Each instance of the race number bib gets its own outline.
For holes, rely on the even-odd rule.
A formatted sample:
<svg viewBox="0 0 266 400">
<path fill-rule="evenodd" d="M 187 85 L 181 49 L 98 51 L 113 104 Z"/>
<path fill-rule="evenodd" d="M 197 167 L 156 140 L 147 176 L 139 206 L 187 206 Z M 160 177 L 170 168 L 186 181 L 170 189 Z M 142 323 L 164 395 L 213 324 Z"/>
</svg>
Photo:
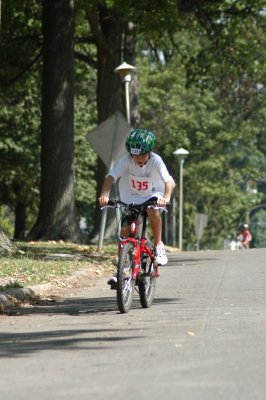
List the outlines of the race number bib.
<svg viewBox="0 0 266 400">
<path fill-rule="evenodd" d="M 141 177 L 137 176 L 129 175 L 129 185 L 130 191 L 132 194 L 136 194 L 140 196 L 145 197 L 150 196 L 152 193 L 152 178 L 148 177 Z"/>
</svg>

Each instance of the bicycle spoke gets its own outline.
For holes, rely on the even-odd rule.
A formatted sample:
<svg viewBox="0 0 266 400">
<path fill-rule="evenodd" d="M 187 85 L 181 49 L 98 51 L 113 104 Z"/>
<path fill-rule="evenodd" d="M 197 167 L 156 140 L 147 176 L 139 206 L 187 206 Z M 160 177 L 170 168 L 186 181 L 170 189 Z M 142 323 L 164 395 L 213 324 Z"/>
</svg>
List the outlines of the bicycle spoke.
<svg viewBox="0 0 266 400">
<path fill-rule="evenodd" d="M 152 304 L 154 298 L 156 286 L 156 277 L 154 274 L 156 268 L 154 265 L 153 259 L 149 256 L 145 256 L 146 258 L 145 263 L 147 275 L 144 278 L 140 280 L 139 285 L 139 291 L 140 301 L 143 308 L 149 308 Z"/>
<path fill-rule="evenodd" d="M 125 313 L 129 311 L 131 307 L 133 301 L 135 281 L 131 277 L 134 262 L 132 250 L 133 250 L 133 243 L 127 243 L 122 249 L 119 260 L 117 278 L 117 302 L 120 313 Z"/>
</svg>

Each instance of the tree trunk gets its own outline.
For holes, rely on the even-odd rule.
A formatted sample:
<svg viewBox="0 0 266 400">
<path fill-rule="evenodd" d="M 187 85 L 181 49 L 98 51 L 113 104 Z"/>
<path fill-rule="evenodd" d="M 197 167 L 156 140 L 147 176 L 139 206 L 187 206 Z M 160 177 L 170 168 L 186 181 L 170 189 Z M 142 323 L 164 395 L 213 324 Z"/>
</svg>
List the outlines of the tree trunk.
<svg viewBox="0 0 266 400">
<path fill-rule="evenodd" d="M 38 219 L 27 239 L 36 240 L 60 240 L 78 242 L 82 239 L 76 215 L 74 184 L 74 151 L 73 134 L 74 96 L 74 0 L 43 0 L 43 75 L 42 104 L 41 139 L 41 173 L 40 206 Z"/>
<path fill-rule="evenodd" d="M 0 255 L 2 256 L 11 255 L 16 252 L 17 248 L 15 244 L 10 241 L 10 240 L 5 233 L 2 227 L 0 225 Z"/>
<path fill-rule="evenodd" d="M 126 117 L 125 102 L 124 93 L 125 95 L 125 89 L 118 75 L 114 73 L 114 69 L 124 61 L 135 64 L 135 41 L 134 28 L 132 24 L 127 25 L 116 11 L 98 4 L 93 11 L 88 17 L 91 28 L 96 41 L 97 51 L 97 102 L 98 124 L 104 121 L 119 109 Z M 91 235 L 91 239 L 97 237 L 99 230 L 101 218 L 101 213 L 97 200 L 101 191 L 102 185 L 107 172 L 106 168 L 102 161 L 98 159 L 96 176 L 97 184 L 95 222 L 94 229 Z M 131 85 L 130 95 L 133 106 L 131 110 L 132 126 L 136 126 L 139 124 L 138 103 L 138 86 L 137 81 L 133 78 Z M 109 213 L 108 217 L 105 237 L 109 238 L 115 231 L 113 221 L 115 224 L 114 213 Z M 123 38 L 126 31 L 127 33 L 125 42 L 123 44 Z M 122 56 L 126 57 L 123 60 Z M 125 49 L 123 52 L 123 45 Z"/>
<path fill-rule="evenodd" d="M 20 181 L 16 180 L 14 180 L 12 187 L 13 187 L 13 191 L 15 195 L 15 220 L 14 239 L 17 240 L 24 240 L 25 238 L 26 222 L 26 212 L 27 200 L 24 188 Z"/>
<path fill-rule="evenodd" d="M 22 201 L 18 201 L 16 202 L 15 213 L 15 223 L 14 238 L 17 240 L 22 240 L 25 238 L 26 218 L 26 204 Z"/>
<path fill-rule="evenodd" d="M 102 5 L 98 4 L 88 16 L 90 26 L 96 41 L 97 51 L 97 102 L 98 124 L 104 121 L 118 110 L 125 114 L 123 99 L 123 88 L 119 76 L 113 71 L 121 63 L 122 36 L 124 27 L 123 22 L 117 12 L 111 9 L 106 8 Z M 95 220 L 94 229 L 90 238 L 95 240 L 99 231 L 101 219 L 101 211 L 97 199 L 98 199 L 107 170 L 103 162 L 98 158 L 96 177 L 97 184 Z"/>
</svg>

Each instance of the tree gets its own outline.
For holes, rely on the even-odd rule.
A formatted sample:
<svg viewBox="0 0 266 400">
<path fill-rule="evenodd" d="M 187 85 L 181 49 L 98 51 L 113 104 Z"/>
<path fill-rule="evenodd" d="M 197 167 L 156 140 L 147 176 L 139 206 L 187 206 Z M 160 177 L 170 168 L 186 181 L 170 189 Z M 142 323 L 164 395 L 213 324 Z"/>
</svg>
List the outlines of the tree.
<svg viewBox="0 0 266 400">
<path fill-rule="evenodd" d="M 156 35 L 142 43 L 142 52 L 138 61 L 139 71 L 142 77 L 141 100 L 142 120 L 158 133 L 158 144 L 160 151 L 166 158 L 170 170 L 178 177 L 177 161 L 171 153 L 177 147 L 185 147 L 191 151 L 185 166 L 185 244 L 195 244 L 194 216 L 196 212 L 208 213 L 209 221 L 203 241 L 204 246 L 213 248 L 220 246 L 221 239 L 227 237 L 233 230 L 243 212 L 247 212 L 254 202 L 260 202 L 260 195 L 250 200 L 242 186 L 249 177 L 256 179 L 265 171 L 265 152 L 259 141 L 265 132 L 261 118 L 265 111 L 265 90 L 264 59 L 258 49 L 263 38 L 260 20 L 246 16 L 245 21 L 233 16 L 227 21 L 220 20 L 217 12 L 214 21 L 226 28 L 229 23 L 230 34 L 225 43 L 221 40 L 216 51 L 212 37 L 218 38 L 214 33 L 208 37 L 195 17 L 190 16 L 190 23 L 194 31 L 183 25 L 169 37 L 163 35 L 158 39 Z M 234 50 L 233 60 L 226 52 L 222 58 L 222 50 L 228 49 L 229 43 Z M 223 91 L 226 82 L 231 84 Z M 235 101 L 231 100 L 235 94 Z"/>
<path fill-rule="evenodd" d="M 4 231 L 2 227 L 0 225 L 0 255 L 11 255 L 16 252 L 17 248 L 15 244 L 8 238 Z"/>
<path fill-rule="evenodd" d="M 73 119 L 74 93 L 74 0 L 46 0 L 43 4 L 43 77 L 42 100 L 41 141 L 41 174 L 40 207 L 37 221 L 27 239 L 36 240 L 61 240 L 76 242 L 81 241 L 81 234 L 77 219 L 75 204 L 74 171 Z"/>
<path fill-rule="evenodd" d="M 125 24 L 118 11 L 111 7 L 107 7 L 104 2 L 96 1 L 90 6 L 85 5 L 86 18 L 90 27 L 90 36 L 86 31 L 87 44 L 94 44 L 96 48 L 96 54 L 94 58 L 91 54 L 84 54 L 84 52 L 76 51 L 76 57 L 83 60 L 92 67 L 97 69 L 97 87 L 96 91 L 97 122 L 99 124 L 104 121 L 118 110 L 123 111 L 124 109 L 121 83 L 119 77 L 114 74 L 114 69 L 121 63 L 122 45 L 122 41 Z M 97 183 L 96 196 L 96 206 L 95 213 L 94 228 L 90 235 L 92 239 L 96 237 L 99 229 L 101 217 L 101 212 L 97 200 L 99 196 L 103 181 L 107 171 L 105 166 L 98 156 L 95 178 Z M 82 42 L 84 42 L 84 38 L 77 38 Z"/>
<path fill-rule="evenodd" d="M 40 63 L 40 5 L 34 0 L 15 2 L 2 2 L 3 7 L 0 49 L 1 54 L 0 75 L 0 104 L 0 126 L 1 134 L 0 157 L 0 203 L 10 210 L 9 214 L 14 213 L 14 232 L 8 232 L 17 239 L 25 238 L 25 232 L 29 230 L 36 218 L 37 213 L 39 177 L 39 139 L 40 115 L 40 75 L 39 71 Z"/>
</svg>

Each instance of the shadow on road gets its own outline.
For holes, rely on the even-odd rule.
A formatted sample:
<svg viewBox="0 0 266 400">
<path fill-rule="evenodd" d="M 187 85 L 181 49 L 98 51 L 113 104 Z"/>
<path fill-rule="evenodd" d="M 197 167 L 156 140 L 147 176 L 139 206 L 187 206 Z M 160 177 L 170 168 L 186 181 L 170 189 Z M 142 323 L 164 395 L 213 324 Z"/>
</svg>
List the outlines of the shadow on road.
<svg viewBox="0 0 266 400">
<path fill-rule="evenodd" d="M 47 323 L 47 331 L 20 332 L 18 333 L 0 332 L 0 358 L 13 357 L 21 357 L 35 352 L 65 350 L 69 351 L 78 350 L 96 350 L 111 349 L 114 342 L 121 341 L 128 341 L 133 339 L 146 337 L 137 333 L 141 329 L 131 327 L 127 329 L 84 329 L 48 330 L 50 325 Z M 87 298 L 63 299 L 52 301 L 41 301 L 40 304 L 23 308 L 17 308 L 9 311 L 9 315 L 18 316 L 47 314 L 47 317 L 52 317 L 59 314 L 67 314 L 70 316 L 84 316 L 99 313 L 116 312 L 118 317 L 123 315 L 117 311 L 116 297 L 107 297 L 105 298 Z M 176 304 L 180 303 L 180 299 L 176 298 L 155 298 L 154 303 L 152 307 L 156 307 L 161 304 Z M 142 308 L 139 302 L 136 297 L 132 309 Z M 141 331 L 143 335 L 143 327 Z"/>
<path fill-rule="evenodd" d="M 48 314 L 50 316 L 58 314 L 65 314 L 75 316 L 104 313 L 105 314 L 111 312 L 119 313 L 115 296 L 111 297 L 79 298 L 69 298 L 42 300 L 40 299 L 30 306 L 13 308 L 9 309 L 4 312 L 5 315 L 14 316 L 18 317 L 28 315 Z M 176 304 L 181 302 L 181 299 L 177 298 L 161 298 L 159 297 L 154 299 L 152 308 L 153 307 L 160 304 Z M 132 309 L 137 309 L 142 308 L 136 293 L 133 304 Z"/>
<path fill-rule="evenodd" d="M 5 311 L 5 315 L 19 316 L 31 314 L 47 314 L 51 315 L 56 314 L 66 314 L 74 316 L 86 313 L 87 314 L 106 312 L 117 311 L 116 298 L 112 297 L 98 298 L 63 298 L 53 297 L 50 299 L 40 299 L 35 301 L 31 306 L 11 308 L 11 309 Z"/>
<path fill-rule="evenodd" d="M 118 341 L 124 341 L 144 337 L 137 335 L 130 335 L 127 331 L 134 331 L 134 329 L 90 329 L 80 330 L 64 330 L 33 332 L 11 333 L 5 332 L 0 335 L 0 358 L 11 357 L 19 357 L 36 352 L 48 350 L 54 351 L 61 350 L 83 350 L 94 350 L 92 349 L 102 350 L 107 348 L 111 348 L 111 343 Z"/>
</svg>

